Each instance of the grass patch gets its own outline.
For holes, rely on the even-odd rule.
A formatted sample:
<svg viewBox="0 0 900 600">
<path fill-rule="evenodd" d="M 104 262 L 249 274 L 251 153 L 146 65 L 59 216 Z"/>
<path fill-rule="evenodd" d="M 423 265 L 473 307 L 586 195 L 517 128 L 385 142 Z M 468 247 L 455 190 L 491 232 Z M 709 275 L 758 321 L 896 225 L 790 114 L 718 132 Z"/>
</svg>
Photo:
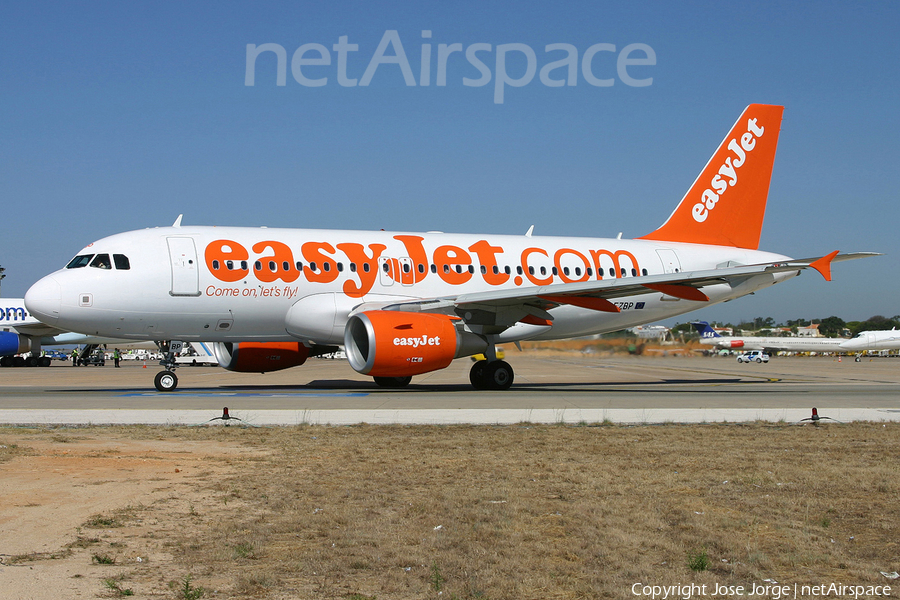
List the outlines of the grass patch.
<svg viewBox="0 0 900 600">
<path fill-rule="evenodd" d="M 522 424 L 503 426 L 308 426 L 258 429 L 112 428 L 116 438 L 225 441 L 254 455 L 252 460 L 231 456 L 226 472 L 186 481 L 193 493 L 142 506 L 139 521 L 129 509 L 95 516 L 94 527 L 124 526 L 118 537 L 137 535 L 160 542 L 169 558 L 135 568 L 142 585 L 157 585 L 187 571 L 215 584 L 216 597 L 376 598 L 383 600 L 414 598 L 625 598 L 636 581 L 736 585 L 772 578 L 787 584 L 829 580 L 855 585 L 885 585 L 881 571 L 895 571 L 900 531 L 896 499 L 900 494 L 900 465 L 895 456 L 900 443 L 900 424 L 828 424 L 815 428 L 779 424 L 624 426 Z M 213 596 L 188 575 L 156 593 L 177 599 Z M 74 547 L 96 552 L 90 531 Z M 116 550 L 121 565 L 134 560 Z"/>
</svg>

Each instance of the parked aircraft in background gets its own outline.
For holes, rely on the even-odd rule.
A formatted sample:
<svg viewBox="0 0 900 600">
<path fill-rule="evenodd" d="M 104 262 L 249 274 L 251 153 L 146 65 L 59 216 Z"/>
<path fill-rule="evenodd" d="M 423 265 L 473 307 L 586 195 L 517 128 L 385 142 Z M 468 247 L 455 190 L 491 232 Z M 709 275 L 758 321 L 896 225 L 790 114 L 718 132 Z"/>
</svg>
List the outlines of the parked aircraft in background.
<svg viewBox="0 0 900 600">
<path fill-rule="evenodd" d="M 219 363 L 231 370 L 264 372 L 301 364 L 310 356 L 329 353 L 344 343 L 351 367 L 385 386 L 405 386 L 413 376 L 447 367 L 454 358 L 485 354 L 470 370 L 470 381 L 476 389 L 506 389 L 513 383 L 513 368 L 495 355 L 496 343 L 568 338 L 618 330 L 660 320 L 752 293 L 793 277 L 810 266 L 831 279 L 831 263 L 869 255 L 835 253 L 799 260 L 757 250 L 783 111 L 782 106 L 752 105 L 747 107 L 667 221 L 655 231 L 635 240 L 523 236 L 183 226 L 180 215 L 173 227 L 126 232 L 89 244 L 62 269 L 38 281 L 26 294 L 26 306 L 46 324 L 90 334 L 159 341 L 168 354 L 154 383 L 161 392 L 176 389 L 174 355 L 185 341 L 212 341 Z M 503 218 L 500 208 L 483 205 L 474 214 L 477 220 Z"/>
<path fill-rule="evenodd" d="M 51 358 L 41 356 L 42 346 L 117 343 L 123 343 L 123 340 L 79 334 L 46 325 L 29 313 L 25 306 L 24 299 L 0 298 L 0 366 L 14 366 L 13 357 L 18 354 L 31 353 L 20 364 L 27 366 L 50 366 Z"/>
<path fill-rule="evenodd" d="M 845 338 L 803 337 L 771 337 L 721 336 L 709 326 L 707 322 L 700 321 L 691 323 L 700 335 L 701 343 L 711 345 L 718 349 L 734 349 L 743 351 L 754 350 L 763 350 L 771 354 L 779 351 L 802 352 L 843 352 L 841 344 L 849 340 Z"/>
<path fill-rule="evenodd" d="M 859 352 L 877 350 L 883 350 L 900 349 L 900 331 L 893 330 L 867 331 L 861 332 L 854 337 L 841 343 L 841 348 L 848 352 Z"/>
</svg>

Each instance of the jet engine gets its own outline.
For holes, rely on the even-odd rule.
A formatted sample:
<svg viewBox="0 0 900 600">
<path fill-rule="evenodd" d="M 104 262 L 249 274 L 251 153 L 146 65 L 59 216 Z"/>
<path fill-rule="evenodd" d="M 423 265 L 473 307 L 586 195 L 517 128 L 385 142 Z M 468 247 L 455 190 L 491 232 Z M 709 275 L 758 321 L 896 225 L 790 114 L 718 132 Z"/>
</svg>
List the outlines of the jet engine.
<svg viewBox="0 0 900 600">
<path fill-rule="evenodd" d="M 0 356 L 10 356 L 31 351 L 31 341 L 26 337 L 10 332 L 0 332 Z"/>
<path fill-rule="evenodd" d="M 742 340 L 734 340 L 730 342 L 728 347 L 733 348 L 740 348 L 744 347 L 744 341 Z"/>
<path fill-rule="evenodd" d="M 347 322 L 344 337 L 345 348 L 350 364 L 357 372 L 376 377 L 407 377 L 429 372 L 447 367 L 454 358 L 470 355 L 485 351 L 487 344 L 484 339 L 472 333 L 458 330 L 455 324 L 457 318 L 438 314 L 389 311 L 366 311 L 353 316 Z"/>
<path fill-rule="evenodd" d="M 310 349 L 298 342 L 257 342 L 225 343 L 220 342 L 213 344 L 213 352 L 220 365 L 227 370 L 239 372 L 253 372 L 264 373 L 302 365 L 310 355 Z"/>
</svg>

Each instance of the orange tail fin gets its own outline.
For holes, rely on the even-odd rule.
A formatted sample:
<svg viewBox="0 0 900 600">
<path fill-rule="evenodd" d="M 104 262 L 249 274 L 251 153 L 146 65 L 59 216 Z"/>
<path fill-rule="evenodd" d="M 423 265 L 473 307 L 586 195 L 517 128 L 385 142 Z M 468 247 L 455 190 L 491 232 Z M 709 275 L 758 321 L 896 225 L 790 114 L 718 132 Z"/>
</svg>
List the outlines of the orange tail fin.
<svg viewBox="0 0 900 600">
<path fill-rule="evenodd" d="M 667 221 L 655 231 L 639 239 L 729 246 L 752 249 L 758 248 L 784 106 L 754 104 L 747 107 Z"/>
</svg>

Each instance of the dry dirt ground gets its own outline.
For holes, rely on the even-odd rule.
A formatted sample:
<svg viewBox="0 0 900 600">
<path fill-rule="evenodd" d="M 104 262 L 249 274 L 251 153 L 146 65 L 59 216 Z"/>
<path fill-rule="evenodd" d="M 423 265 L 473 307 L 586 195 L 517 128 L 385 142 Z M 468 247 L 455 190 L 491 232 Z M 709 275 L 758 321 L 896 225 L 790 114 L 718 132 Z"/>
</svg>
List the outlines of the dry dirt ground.
<svg viewBox="0 0 900 600">
<path fill-rule="evenodd" d="M 861 424 L 809 427 L 780 424 L 668 426 L 483 426 L 216 428 L 121 427 L 29 429 L 0 427 L 0 598 L 14 600 L 89 598 L 340 598 L 349 600 L 423 598 L 634 598 L 631 586 L 689 584 L 714 585 L 797 584 L 893 585 L 889 597 L 898 597 L 899 585 L 881 573 L 900 570 L 900 424 Z"/>
</svg>

